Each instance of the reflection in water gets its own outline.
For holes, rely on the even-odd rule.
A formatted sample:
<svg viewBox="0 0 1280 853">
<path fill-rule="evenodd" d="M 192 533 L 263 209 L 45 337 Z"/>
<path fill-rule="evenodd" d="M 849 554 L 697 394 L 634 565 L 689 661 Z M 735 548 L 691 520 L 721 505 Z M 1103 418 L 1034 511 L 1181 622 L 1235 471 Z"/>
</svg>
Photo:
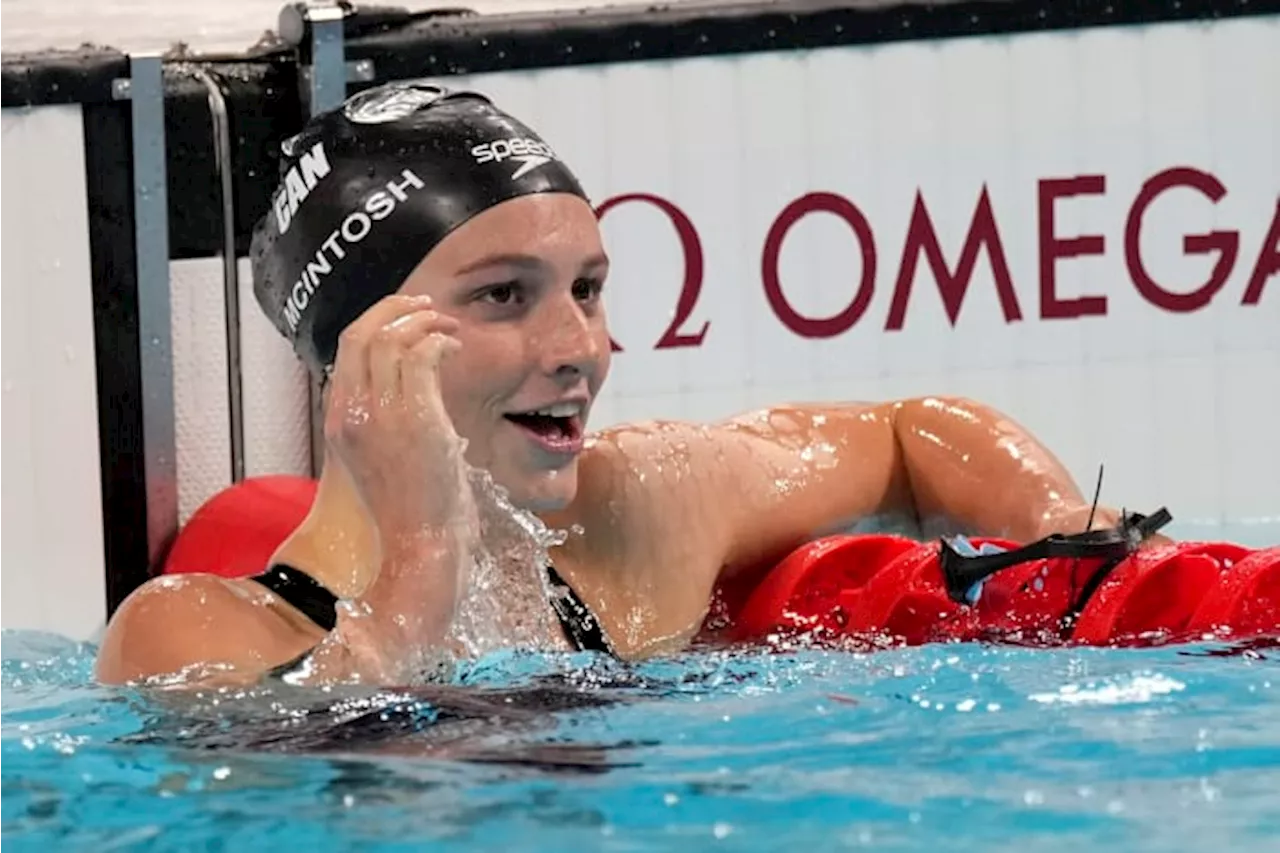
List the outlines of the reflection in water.
<svg viewBox="0 0 1280 853">
<path fill-rule="evenodd" d="M 425 758 L 527 767 L 543 770 L 600 771 L 624 764 L 609 754 L 638 744 L 631 742 L 608 744 L 555 742 L 559 714 L 580 713 L 641 700 L 639 694 L 614 688 L 583 689 L 582 684 L 545 677 L 530 685 L 510 688 L 435 686 L 332 697 L 317 703 L 316 691 L 297 691 L 293 696 L 273 698 L 270 691 L 197 694 L 185 708 L 170 700 L 163 714 L 153 717 L 142 731 L 120 738 L 117 743 L 209 752 Z"/>
</svg>

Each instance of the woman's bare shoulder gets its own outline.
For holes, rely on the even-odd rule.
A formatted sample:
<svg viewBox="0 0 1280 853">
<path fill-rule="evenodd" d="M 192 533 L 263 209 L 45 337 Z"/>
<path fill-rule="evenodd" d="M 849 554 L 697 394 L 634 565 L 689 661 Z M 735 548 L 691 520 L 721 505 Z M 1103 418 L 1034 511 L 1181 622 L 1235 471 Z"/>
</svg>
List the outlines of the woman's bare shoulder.
<svg viewBox="0 0 1280 853">
<path fill-rule="evenodd" d="M 319 629 L 284 615 L 274 596 L 265 588 L 249 580 L 224 578 L 208 574 L 185 574 L 156 577 L 134 591 L 112 615 L 100 648 L 96 667 L 98 680 L 108 683 L 123 683 L 151 678 L 188 676 L 193 680 L 219 680 L 218 670 L 234 680 L 236 672 L 251 680 L 270 667 L 316 643 Z"/>
</svg>

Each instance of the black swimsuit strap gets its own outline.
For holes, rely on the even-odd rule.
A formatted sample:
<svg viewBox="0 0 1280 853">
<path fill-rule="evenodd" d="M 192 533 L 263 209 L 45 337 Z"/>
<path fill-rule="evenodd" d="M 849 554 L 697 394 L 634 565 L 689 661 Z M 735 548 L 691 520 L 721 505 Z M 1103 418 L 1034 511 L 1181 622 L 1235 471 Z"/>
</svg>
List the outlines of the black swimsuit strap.
<svg viewBox="0 0 1280 853">
<path fill-rule="evenodd" d="M 326 631 L 332 631 L 337 621 L 336 605 L 338 600 L 335 595 L 309 575 L 284 563 L 276 563 L 267 572 L 248 578 L 267 588 L 301 612 Z M 548 564 L 547 573 L 554 593 L 550 602 L 567 637 L 578 651 L 596 651 L 612 654 L 612 650 L 597 619 L 581 599 L 552 566 Z"/>
<path fill-rule="evenodd" d="M 565 634 L 578 651 L 595 651 L 612 655 L 613 651 L 599 623 L 590 610 L 572 588 L 563 579 L 552 565 L 548 564 L 547 569 L 549 579 L 553 590 L 551 604 L 559 619 Z"/>
<path fill-rule="evenodd" d="M 309 575 L 286 564 L 278 563 L 272 565 L 265 573 L 248 578 L 267 588 L 301 612 L 326 631 L 332 631 L 337 621 L 336 605 L 338 600 L 335 595 Z"/>
</svg>

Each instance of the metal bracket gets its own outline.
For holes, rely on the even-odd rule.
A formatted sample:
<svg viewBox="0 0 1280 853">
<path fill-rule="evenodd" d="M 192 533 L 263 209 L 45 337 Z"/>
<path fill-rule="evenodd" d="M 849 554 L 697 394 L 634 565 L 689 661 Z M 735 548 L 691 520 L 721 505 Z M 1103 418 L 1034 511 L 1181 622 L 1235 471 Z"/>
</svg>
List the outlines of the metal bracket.
<svg viewBox="0 0 1280 853">
<path fill-rule="evenodd" d="M 227 356 L 229 416 L 232 484 L 239 484 L 245 477 L 242 354 L 240 327 L 239 277 L 235 238 L 234 173 L 234 156 L 231 148 L 229 119 L 223 92 L 214 75 L 200 65 L 190 72 L 205 86 L 212 121 L 215 162 L 220 183 L 223 233 L 222 250 L 225 322 L 225 344 Z"/>
<path fill-rule="evenodd" d="M 375 65 L 372 59 L 363 59 L 346 61 L 346 83 L 372 82 L 375 78 Z M 312 71 L 310 66 L 302 66 L 298 71 L 305 85 L 309 88 L 310 84 Z"/>
<path fill-rule="evenodd" d="M 221 89 L 204 67 L 196 67 L 191 73 L 206 87 L 213 125 L 215 160 L 220 181 L 223 221 L 224 302 L 226 311 L 226 333 L 231 451 L 231 478 L 233 483 L 240 483 L 245 476 L 238 262 L 235 250 L 233 168 L 228 115 Z M 156 331 L 162 327 L 165 353 L 144 349 L 142 361 L 144 386 L 149 375 L 166 371 L 172 384 L 171 318 L 169 312 L 167 201 L 157 214 L 150 214 L 145 205 L 138 204 L 137 229 L 152 234 L 159 228 L 164 238 L 163 247 L 148 237 L 149 251 L 164 254 L 163 317 L 158 299 L 151 291 L 161 287 L 144 277 L 141 259 L 144 249 L 139 243 L 139 295 L 140 315 L 147 305 L 154 309 Z M 137 88 L 132 78 L 117 78 L 112 81 L 112 97 L 116 100 L 134 100 Z M 169 448 L 161 456 L 174 460 L 177 447 L 166 437 L 173 432 L 157 433 L 158 424 L 143 435 L 149 452 L 153 445 L 153 434 Z M 160 153 L 158 181 L 164 187 L 164 146 L 163 105 L 161 101 L 157 135 Z M 139 172 L 136 158 L 139 139 L 135 118 L 135 187 L 144 179 L 145 172 Z M 158 225 L 147 224 L 147 215 L 163 216 Z M 167 357 L 168 365 L 162 368 L 155 360 Z M 167 419 L 171 428 L 175 415 L 171 412 Z M 176 525 L 177 511 L 175 502 L 173 515 Z M 148 196 L 148 205 L 156 197 L 152 194 Z M 136 60 L 146 62 L 147 58 L 139 56 Z M 158 334 L 148 335 L 154 341 Z M 147 98 L 154 97 L 147 89 Z"/>
<path fill-rule="evenodd" d="M 175 410 L 174 399 L 165 125 L 165 100 L 162 57 L 157 54 L 130 56 L 130 78 L 113 81 L 113 97 L 131 100 L 132 159 L 134 194 L 135 251 L 142 392 L 143 445 L 149 563 L 154 569 L 178 528 Z"/>
<path fill-rule="evenodd" d="M 376 79 L 376 67 L 373 59 L 350 60 L 345 62 L 347 83 L 360 83 L 371 82 Z M 131 96 L 131 80 L 127 78 L 117 78 L 112 81 L 112 96 L 114 100 L 128 100 Z M 312 72 L 310 66 L 302 66 L 299 70 L 303 83 L 310 89 Z"/>
<path fill-rule="evenodd" d="M 300 55 L 299 75 L 301 84 L 308 93 L 309 113 L 314 115 L 340 105 L 346 98 L 347 84 L 351 82 L 371 82 L 375 77 L 374 62 L 368 59 L 345 62 L 345 32 L 346 20 L 353 10 L 346 2 L 301 2 L 284 6 L 279 13 L 277 31 L 282 40 L 296 48 Z"/>
</svg>

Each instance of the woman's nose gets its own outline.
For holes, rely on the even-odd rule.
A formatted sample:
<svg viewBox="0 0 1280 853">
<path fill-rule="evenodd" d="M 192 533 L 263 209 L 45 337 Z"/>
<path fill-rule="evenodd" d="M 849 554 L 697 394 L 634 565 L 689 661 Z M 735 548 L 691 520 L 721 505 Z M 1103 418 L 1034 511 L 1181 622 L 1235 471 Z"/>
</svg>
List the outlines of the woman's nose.
<svg viewBox="0 0 1280 853">
<path fill-rule="evenodd" d="M 542 343 L 543 369 L 550 375 L 577 375 L 590 374 L 597 367 L 601 353 L 600 346 L 592 319 L 586 315 L 575 299 L 556 300 L 550 322 L 545 325 L 544 339 Z"/>
</svg>

